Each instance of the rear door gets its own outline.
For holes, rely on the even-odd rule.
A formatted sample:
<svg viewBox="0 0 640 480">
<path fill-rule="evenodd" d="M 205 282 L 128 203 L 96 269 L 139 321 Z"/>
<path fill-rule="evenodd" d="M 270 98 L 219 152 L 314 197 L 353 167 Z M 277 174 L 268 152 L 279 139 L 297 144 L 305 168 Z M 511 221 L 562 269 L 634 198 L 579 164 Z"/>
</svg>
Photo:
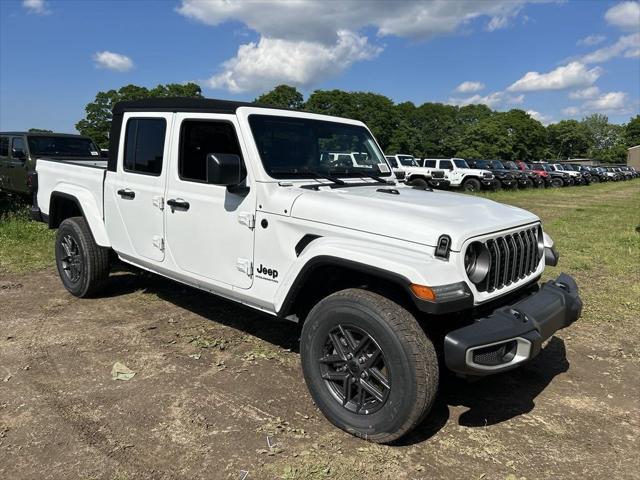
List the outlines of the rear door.
<svg viewBox="0 0 640 480">
<path fill-rule="evenodd" d="M 16 136 L 10 138 L 10 157 L 8 167 L 8 179 L 11 190 L 22 193 L 28 193 L 27 182 L 27 149 L 25 139 L 23 136 Z"/>
<path fill-rule="evenodd" d="M 238 190 L 207 183 L 207 154 L 236 154 L 246 162 L 247 153 L 235 115 L 176 113 L 174 130 L 179 137 L 174 143 L 171 168 L 168 173 L 167 202 L 180 205 L 174 208 L 168 204 L 165 212 L 166 222 L 167 250 L 182 273 L 189 276 L 197 275 L 209 281 L 218 282 L 244 289 L 251 288 L 253 277 L 254 222 L 256 207 L 256 187 Z M 250 178 L 246 178 L 246 185 L 250 186 Z"/>
<path fill-rule="evenodd" d="M 173 113 L 126 113 L 123 119 L 123 137 L 120 141 L 116 172 L 108 172 L 105 184 L 105 222 L 111 238 L 113 247 L 117 252 L 131 257 L 160 262 L 164 261 L 164 196 L 171 127 Z"/>
</svg>

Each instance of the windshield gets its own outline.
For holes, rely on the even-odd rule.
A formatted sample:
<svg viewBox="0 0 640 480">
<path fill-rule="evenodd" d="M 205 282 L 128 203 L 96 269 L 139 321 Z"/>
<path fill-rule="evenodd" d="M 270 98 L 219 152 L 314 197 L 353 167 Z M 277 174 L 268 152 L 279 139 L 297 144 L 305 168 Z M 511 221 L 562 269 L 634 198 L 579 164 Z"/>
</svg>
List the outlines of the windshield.
<svg viewBox="0 0 640 480">
<path fill-rule="evenodd" d="M 506 162 L 504 162 L 504 164 L 507 169 L 514 170 L 518 170 L 518 168 L 514 161 L 508 161 Z"/>
<path fill-rule="evenodd" d="M 563 166 L 559 164 L 554 164 L 556 169 L 557 170 L 561 170 L 561 171 L 565 170 Z"/>
<path fill-rule="evenodd" d="M 502 162 L 497 160 L 493 160 L 492 162 L 491 160 L 491 164 L 494 169 L 506 169 Z"/>
<path fill-rule="evenodd" d="M 523 168 L 521 169 L 527 170 L 531 170 L 530 166 L 528 164 L 524 163 L 520 163 L 519 165 Z"/>
<path fill-rule="evenodd" d="M 459 168 L 466 169 L 470 168 L 466 161 L 461 159 L 457 159 L 453 160 L 454 164 Z"/>
<path fill-rule="evenodd" d="M 29 136 L 28 141 L 30 153 L 37 156 L 83 157 L 100 157 L 100 151 L 96 145 L 89 138 L 75 137 L 47 136 Z"/>
<path fill-rule="evenodd" d="M 400 163 L 404 166 L 410 166 L 415 167 L 419 166 L 417 162 L 413 157 L 405 155 L 400 155 L 398 156 Z"/>
<path fill-rule="evenodd" d="M 391 172 L 383 154 L 378 147 L 368 130 L 361 126 L 304 118 L 258 115 L 249 116 L 249 123 L 265 170 L 272 178 L 315 178 L 314 172 L 328 172 L 336 176 L 358 176 L 358 172 L 376 173 L 380 176 L 390 176 Z"/>
<path fill-rule="evenodd" d="M 475 163 L 475 167 L 481 169 L 489 169 L 493 168 L 489 162 L 485 160 L 476 160 Z"/>
</svg>

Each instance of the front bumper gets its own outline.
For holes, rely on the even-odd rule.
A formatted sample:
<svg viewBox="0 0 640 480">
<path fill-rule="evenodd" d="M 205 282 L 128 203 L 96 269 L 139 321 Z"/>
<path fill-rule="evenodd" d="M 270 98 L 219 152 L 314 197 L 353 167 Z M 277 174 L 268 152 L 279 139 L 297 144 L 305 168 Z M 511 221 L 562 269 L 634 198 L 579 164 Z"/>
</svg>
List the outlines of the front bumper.
<svg viewBox="0 0 640 480">
<path fill-rule="evenodd" d="M 517 180 L 513 179 L 503 179 L 501 178 L 497 180 L 499 180 L 503 187 L 507 188 L 511 188 L 512 187 L 517 186 Z"/>
<path fill-rule="evenodd" d="M 500 184 L 498 180 L 494 178 L 490 179 L 485 178 L 481 180 L 482 188 L 486 189 L 490 189 L 494 190 L 500 187 Z"/>
<path fill-rule="evenodd" d="M 557 279 L 545 283 L 537 292 L 514 304 L 500 307 L 490 315 L 476 321 L 471 325 L 450 332 L 444 339 L 444 355 L 446 367 L 461 375 L 482 376 L 510 370 L 535 357 L 540 351 L 543 342 L 549 338 L 558 330 L 568 326 L 580 317 L 582 304 L 574 278 L 562 273 Z"/>
</svg>

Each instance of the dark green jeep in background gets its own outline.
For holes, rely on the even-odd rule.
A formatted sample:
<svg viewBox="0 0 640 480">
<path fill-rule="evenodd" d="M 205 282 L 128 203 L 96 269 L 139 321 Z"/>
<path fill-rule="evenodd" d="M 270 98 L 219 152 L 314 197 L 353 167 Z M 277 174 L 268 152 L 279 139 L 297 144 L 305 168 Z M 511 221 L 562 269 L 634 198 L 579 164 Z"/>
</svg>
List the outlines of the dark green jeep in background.
<svg viewBox="0 0 640 480">
<path fill-rule="evenodd" d="M 55 160 L 62 160 L 81 163 L 87 165 L 106 166 L 106 161 L 97 145 L 90 138 L 77 135 L 53 133 L 15 132 L 0 132 L 0 191 L 29 195 L 31 191 L 31 179 L 29 173 L 35 171 L 36 159 L 45 158 Z"/>
</svg>

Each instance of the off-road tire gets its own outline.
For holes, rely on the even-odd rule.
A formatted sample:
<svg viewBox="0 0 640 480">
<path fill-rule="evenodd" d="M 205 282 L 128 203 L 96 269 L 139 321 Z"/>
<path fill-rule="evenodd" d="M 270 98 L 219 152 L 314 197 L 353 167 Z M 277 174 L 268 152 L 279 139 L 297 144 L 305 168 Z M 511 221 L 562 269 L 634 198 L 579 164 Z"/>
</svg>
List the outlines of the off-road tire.
<svg viewBox="0 0 640 480">
<path fill-rule="evenodd" d="M 562 187 L 564 184 L 563 180 L 562 179 L 557 177 L 553 177 L 551 180 L 551 184 L 550 182 L 551 187 L 556 188 Z"/>
<path fill-rule="evenodd" d="M 421 178 L 414 178 L 416 179 L 412 179 L 407 182 L 407 185 L 418 188 L 422 189 L 426 189 L 430 188 L 428 183 L 425 179 Z"/>
<path fill-rule="evenodd" d="M 378 294 L 360 289 L 347 289 L 335 293 L 321 300 L 310 312 L 303 326 L 301 337 L 301 359 L 304 376 L 314 402 L 330 422 L 349 433 L 376 443 L 389 443 L 403 436 L 417 426 L 429 412 L 436 396 L 439 380 L 439 367 L 435 348 L 411 313 L 396 303 Z M 329 380 L 322 377 L 322 370 L 327 362 L 320 362 L 320 358 L 326 359 L 329 335 L 342 327 L 358 329 L 368 334 L 381 352 L 388 378 L 388 390 L 386 400 L 372 413 L 358 413 L 348 409 L 336 396 Z M 358 390 L 361 381 L 354 378 L 367 378 L 355 373 L 352 385 Z M 358 367 L 346 363 L 345 370 Z M 330 355 L 335 358 L 341 355 Z"/>
<path fill-rule="evenodd" d="M 73 217 L 64 220 L 60 225 L 57 231 L 55 246 L 56 263 L 59 275 L 65 288 L 73 295 L 81 298 L 95 295 L 104 285 L 108 277 L 110 265 L 109 260 L 109 249 L 97 245 L 92 235 L 88 225 L 84 217 Z M 80 266 L 74 271 L 75 275 L 70 275 L 70 262 L 68 253 L 65 249 L 65 245 L 73 245 L 74 258 Z"/>
<path fill-rule="evenodd" d="M 480 181 L 474 178 L 470 178 L 465 180 L 462 184 L 463 190 L 465 191 L 472 192 L 476 192 L 481 190 L 481 185 Z"/>
</svg>

